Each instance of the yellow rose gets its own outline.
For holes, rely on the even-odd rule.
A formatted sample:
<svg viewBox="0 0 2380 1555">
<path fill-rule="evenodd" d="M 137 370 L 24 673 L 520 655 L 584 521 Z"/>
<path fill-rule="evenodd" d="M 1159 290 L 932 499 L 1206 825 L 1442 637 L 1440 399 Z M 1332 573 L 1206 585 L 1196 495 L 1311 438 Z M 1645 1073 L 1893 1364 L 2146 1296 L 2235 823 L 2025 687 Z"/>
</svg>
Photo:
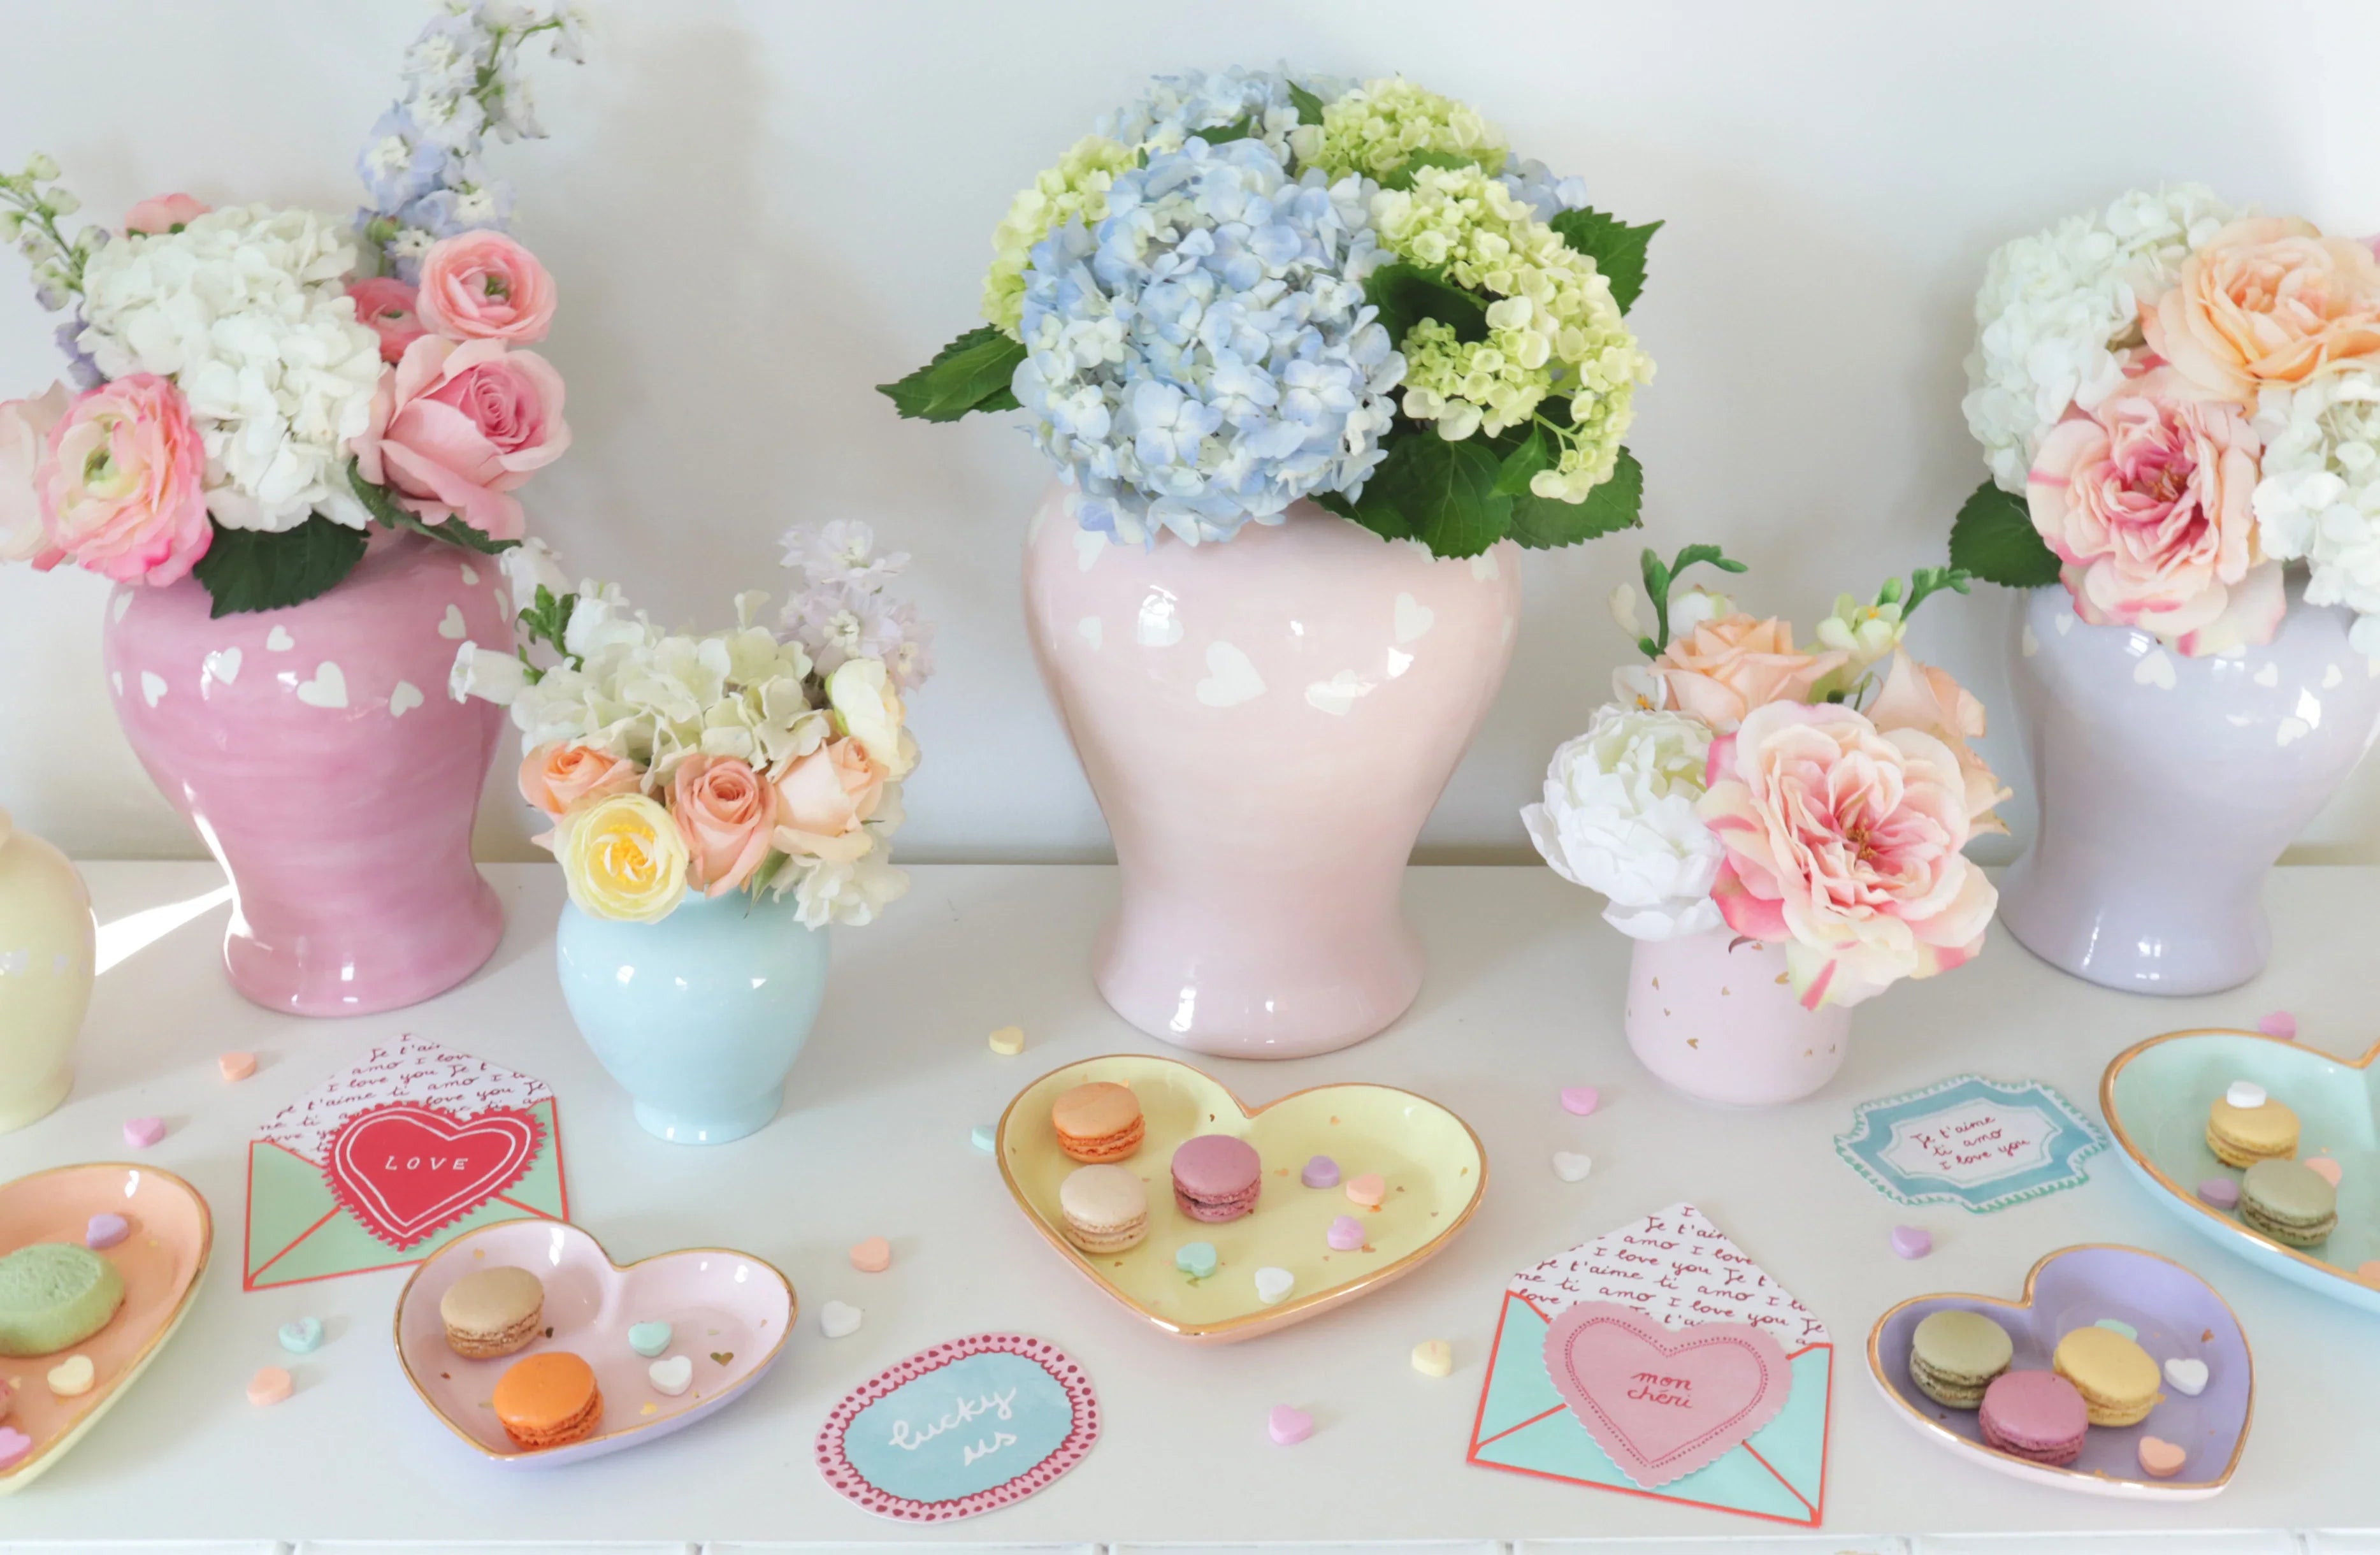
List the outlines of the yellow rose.
<svg viewBox="0 0 2380 1555">
<path fill-rule="evenodd" d="M 562 817 L 559 854 L 571 900 L 585 913 L 615 920 L 651 922 L 665 917 L 686 894 L 688 851 L 676 825 L 663 806 L 638 792 L 614 795 Z"/>
</svg>

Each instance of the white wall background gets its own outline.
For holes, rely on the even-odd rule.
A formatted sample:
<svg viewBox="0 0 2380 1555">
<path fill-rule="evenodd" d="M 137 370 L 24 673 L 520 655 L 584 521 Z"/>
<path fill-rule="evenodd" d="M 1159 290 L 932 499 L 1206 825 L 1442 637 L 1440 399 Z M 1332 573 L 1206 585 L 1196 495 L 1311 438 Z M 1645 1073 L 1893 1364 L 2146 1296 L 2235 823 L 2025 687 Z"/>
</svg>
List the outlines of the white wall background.
<svg viewBox="0 0 2380 1555">
<path fill-rule="evenodd" d="M 989 233 L 1014 190 L 1153 70 L 1275 62 L 1355 77 L 1401 71 L 1482 107 L 1521 152 L 1585 177 L 1598 206 L 1666 222 L 1634 322 L 1659 365 L 1632 441 L 1649 472 L 1645 533 L 1527 560 L 1527 614 L 1503 698 L 1422 839 L 1425 859 L 1525 857 L 1514 808 L 1534 795 L 1547 753 L 1583 723 L 1626 650 L 1600 603 L 1643 544 L 1714 539 L 1755 565 L 1740 598 L 1807 626 L 1835 594 L 1943 557 L 1949 517 L 1982 472 L 1957 410 L 1972 288 L 1993 245 L 2134 185 L 2187 179 L 2350 233 L 2380 229 L 2380 6 L 2368 0 L 1786 0 L 1647 6 L 1641 0 L 1201 0 L 1197 3 L 588 0 L 601 33 L 590 65 L 541 72 L 549 140 L 497 152 L 523 190 L 516 228 L 560 277 L 564 310 L 547 352 L 567 376 L 575 449 L 528 490 L 532 519 L 580 570 L 617 579 L 664 620 L 714 626 L 736 589 L 774 585 L 775 535 L 790 522 L 861 515 L 920 558 L 910 581 L 939 631 L 940 674 L 913 707 L 928 760 L 912 785 L 904 855 L 919 860 L 1103 857 L 1106 833 L 1033 673 L 1015 597 L 1023 520 L 1047 476 L 1008 416 L 950 428 L 902 422 L 868 386 L 902 374 L 973 322 Z M 394 90 L 398 55 L 427 10 L 397 0 L 0 0 L 0 164 L 48 150 L 106 220 L 152 192 L 351 207 L 353 152 Z M 100 580 L 0 571 L 0 798 L 23 824 L 85 856 L 188 855 L 196 844 L 150 787 L 114 725 L 98 658 Z M 1991 591 L 1928 607 L 1916 643 L 2002 711 L 2010 601 Z M 0 398 L 37 391 L 55 374 L 51 325 L 0 253 Z M 2380 767 L 2369 768 L 2308 834 L 2301 856 L 2380 858 Z M 499 772 L 480 830 L 485 856 L 524 856 L 529 829 Z M 2004 773 L 2021 766 L 2010 717 L 1988 747 Z"/>
</svg>

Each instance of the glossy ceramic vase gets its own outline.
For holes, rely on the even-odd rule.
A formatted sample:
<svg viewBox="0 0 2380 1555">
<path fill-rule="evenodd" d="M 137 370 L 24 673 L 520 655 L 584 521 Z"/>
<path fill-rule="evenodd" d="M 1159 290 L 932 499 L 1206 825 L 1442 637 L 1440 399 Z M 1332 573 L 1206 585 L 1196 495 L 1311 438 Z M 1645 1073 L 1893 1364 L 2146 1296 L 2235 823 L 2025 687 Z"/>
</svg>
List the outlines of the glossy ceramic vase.
<svg viewBox="0 0 2380 1555">
<path fill-rule="evenodd" d="M 94 979 L 95 924 L 87 890 L 72 864 L 54 845 L 12 828 L 7 812 L 0 809 L 0 1133 L 20 1128 L 49 1113 L 66 1098 L 71 1084 L 71 1051 L 88 1009 Z"/>
<path fill-rule="evenodd" d="M 1300 503 L 1279 526 L 1246 524 L 1231 541 L 1191 546 L 1168 534 L 1150 548 L 1114 545 L 1074 524 L 1058 487 L 1032 519 L 1025 566 L 1026 619 L 1042 673 L 1113 836 L 1122 899 L 1095 948 L 1094 979 L 1108 1003 L 1140 1030 L 1196 1052 L 1289 1059 L 1340 1049 L 1377 1033 L 1408 1008 L 1421 984 L 1424 957 L 1401 905 L 1402 874 L 1417 832 L 1490 707 L 1510 659 L 1521 601 L 1517 549 L 1507 542 L 1474 559 L 1444 561 Z"/>
<path fill-rule="evenodd" d="M 714 900 L 690 896 L 667 917 L 651 924 L 601 918 L 566 905 L 556 932 L 561 987 L 574 1019 L 600 1063 L 634 1099 L 636 1119 L 649 1133 L 675 1143 L 717 1144 L 745 1137 L 771 1123 L 781 1108 L 785 1080 L 807 1040 L 826 989 L 830 935 L 799 923 L 795 897 L 752 899 L 734 892 Z"/>
<path fill-rule="evenodd" d="M 2289 610 L 2274 641 L 2234 657 L 2185 658 L 2140 630 L 2081 623 L 2061 587 L 2032 590 L 2021 610 L 2011 675 L 2023 723 L 2040 817 L 2033 843 L 2001 881 L 1998 919 L 2034 954 L 2075 977 L 2123 991 L 2191 996 L 2233 988 L 2263 970 L 2272 940 L 2261 893 L 2266 871 L 2350 774 L 2380 727 L 2380 674 L 2348 644 L 2349 611 L 2306 606 L 2292 580 Z"/>
<path fill-rule="evenodd" d="M 1852 1010 L 1837 1007 L 1805 1010 L 1787 981 L 1784 945 L 1747 940 L 1723 928 L 1701 934 L 1633 942 L 1624 1022 L 1630 1047 L 1645 1067 L 1669 1086 L 1701 1101 L 1738 1107 L 1766 1107 L 1794 1101 L 1820 1090 L 1834 1075 L 1848 1055 Z"/>
<path fill-rule="evenodd" d="M 504 711 L 491 702 L 453 700 L 446 688 L 456 649 L 466 638 L 507 652 L 512 640 L 493 561 L 437 542 L 375 530 L 368 554 L 342 584 L 318 599 L 285 609 L 211 618 L 209 595 L 192 579 L 160 589 L 119 586 L 108 604 L 103 654 L 119 721 L 142 765 L 225 869 L 236 895 L 224 959 L 237 990 L 263 1007 L 300 1015 L 362 1014 L 417 1003 L 458 984 L 486 961 L 503 934 L 501 905 L 472 863 L 469 843 L 479 797 L 504 725 Z"/>
</svg>

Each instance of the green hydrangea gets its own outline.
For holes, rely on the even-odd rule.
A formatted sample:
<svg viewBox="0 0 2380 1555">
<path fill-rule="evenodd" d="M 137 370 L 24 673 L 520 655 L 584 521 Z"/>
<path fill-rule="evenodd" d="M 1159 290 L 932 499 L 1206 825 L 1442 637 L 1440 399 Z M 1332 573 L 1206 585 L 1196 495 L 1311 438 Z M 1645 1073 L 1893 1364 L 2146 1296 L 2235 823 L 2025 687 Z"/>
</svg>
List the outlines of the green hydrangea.
<svg viewBox="0 0 2380 1555">
<path fill-rule="evenodd" d="M 1610 475 L 1633 418 L 1633 390 L 1652 376 L 1653 365 L 1626 325 L 1605 277 L 1498 180 L 1476 167 L 1421 169 L 1409 190 L 1383 190 L 1374 199 L 1373 222 L 1384 247 L 1416 264 L 1440 271 L 1456 285 L 1494 297 L 1487 311 L 1488 339 L 1465 344 L 1443 322 L 1427 319 L 1411 328 L 1400 346 L 1408 360 L 1402 410 L 1414 419 L 1436 422 L 1440 435 L 1457 441 L 1483 431 L 1491 436 L 1535 418 L 1547 397 L 1569 397 L 1572 425 L 1548 425 L 1560 447 L 1556 465 L 1532 479 L 1536 495 L 1577 503 Z"/>
<path fill-rule="evenodd" d="M 1474 157 L 1490 175 L 1501 169 L 1507 154 L 1500 133 L 1474 109 L 1400 78 L 1390 78 L 1352 90 L 1324 108 L 1318 146 L 1308 161 L 1326 169 L 1334 178 L 1354 171 L 1377 179 L 1388 176 L 1417 152 Z"/>
<path fill-rule="evenodd" d="M 1093 226 L 1107 214 L 1107 193 L 1115 176 L 1135 164 L 1135 152 L 1111 139 L 1093 134 L 1075 143 L 1057 164 L 1038 176 L 1033 185 L 1019 193 L 992 236 L 995 259 L 984 283 L 981 309 L 984 319 L 1011 338 L 1018 337 L 1026 268 L 1031 249 L 1049 234 L 1077 216 Z"/>
</svg>

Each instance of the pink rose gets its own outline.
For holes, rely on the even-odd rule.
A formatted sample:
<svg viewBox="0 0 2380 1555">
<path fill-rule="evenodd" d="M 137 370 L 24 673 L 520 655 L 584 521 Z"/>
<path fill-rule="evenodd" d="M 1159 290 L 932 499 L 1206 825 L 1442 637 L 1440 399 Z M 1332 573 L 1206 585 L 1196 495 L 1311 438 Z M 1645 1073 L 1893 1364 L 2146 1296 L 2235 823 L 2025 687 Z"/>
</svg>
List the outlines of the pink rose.
<svg viewBox="0 0 2380 1555">
<path fill-rule="evenodd" d="M 408 346 L 394 370 L 383 373 L 365 431 L 350 444 L 365 479 L 392 490 L 398 503 L 433 525 L 455 516 L 495 540 L 518 539 L 524 527 L 521 504 L 509 493 L 568 447 L 571 432 L 563 418 L 564 392 L 561 376 L 534 353 L 511 352 L 503 341 L 477 340 L 461 344 L 427 334 Z"/>
<path fill-rule="evenodd" d="M 178 231 L 199 216 L 208 213 L 212 208 L 183 193 L 178 192 L 143 200 L 131 208 L 124 220 L 127 233 L 155 235 Z"/>
<path fill-rule="evenodd" d="M 1971 834 L 2008 834 L 2008 827 L 1995 813 L 1997 805 L 2013 796 L 2013 790 L 2001 784 L 1971 744 L 1986 735 L 1986 715 L 1982 702 L 1941 669 L 1918 663 L 1904 651 L 1896 650 L 1892 664 L 1874 701 L 1864 711 L 1881 732 L 1909 727 L 1935 736 L 1953 752 L 1963 777 Z"/>
<path fill-rule="evenodd" d="M 1964 963 L 1979 951 L 1998 898 L 1992 883 L 1960 852 L 1971 835 L 1969 787 L 1955 753 L 1940 740 L 1913 727 L 1885 731 L 1849 706 L 1775 701 L 1750 711 L 1738 733 L 1713 742 L 1707 771 L 1708 787 L 1696 810 L 1727 849 L 1713 894 L 1728 925 L 1739 934 L 1786 944 L 1789 976 L 1805 1008 L 1859 1003 L 1901 977 L 1927 977 Z"/>
<path fill-rule="evenodd" d="M 2154 302 L 2140 304 L 2146 344 L 2195 384 L 2226 399 L 2252 405 L 2265 383 L 2297 383 L 2354 362 L 2380 358 L 2380 255 L 2355 240 L 2325 237 L 2302 220 L 2267 217 L 2235 220 L 2183 261 L 2176 286 Z"/>
<path fill-rule="evenodd" d="M 72 397 L 64 384 L 55 383 L 43 395 L 22 400 L 0 401 L 0 563 L 31 561 L 47 547 L 37 480 L 39 469 L 47 454 L 49 431 L 67 412 Z"/>
<path fill-rule="evenodd" d="M 775 846 L 789 854 L 849 863 L 866 856 L 873 844 L 862 828 L 881 802 L 887 774 L 855 737 L 831 740 L 808 755 L 791 759 L 771 775 L 779 797 Z"/>
<path fill-rule="evenodd" d="M 440 240 L 424 254 L 419 270 L 419 314 L 431 332 L 452 340 L 493 339 L 516 344 L 533 343 L 545 337 L 556 308 L 556 289 L 548 273 L 527 249 L 502 232 L 478 228 Z"/>
<path fill-rule="evenodd" d="M 202 487 L 205 461 L 203 444 L 179 390 L 168 379 L 141 372 L 86 390 L 49 431 L 46 456 L 37 479 L 47 545 L 33 564 L 44 571 L 67 559 L 117 581 L 162 586 L 180 580 L 207 551 L 212 538 Z"/>
<path fill-rule="evenodd" d="M 687 881 L 714 898 L 742 887 L 769 853 L 779 810 L 778 792 L 743 759 L 698 753 L 684 758 L 672 775 L 668 806 L 688 851 Z"/>
<path fill-rule="evenodd" d="M 2088 413 L 2074 409 L 2044 438 L 2028 478 L 2027 495 L 2033 523 L 2062 564 L 2061 576 L 2085 622 L 2141 626 L 2174 643 L 2186 655 L 2205 654 L 2235 644 L 2269 642 L 2283 612 L 2279 563 L 2266 563 L 2258 540 L 2251 496 L 2259 479 L 2261 442 L 2238 407 L 2207 397 L 2172 368 L 2159 368 L 2132 378 Z"/>
<path fill-rule="evenodd" d="M 526 754 L 518 771 L 517 784 L 526 801 L 549 815 L 560 816 L 581 803 L 639 789 L 644 770 L 634 761 L 592 747 L 556 742 L 540 747 Z"/>
<path fill-rule="evenodd" d="M 1673 639 L 1651 668 L 1666 686 L 1672 705 L 1726 733 L 1738 727 L 1750 710 L 1775 700 L 1799 701 L 1807 698 L 1815 683 L 1845 662 L 1848 656 L 1840 651 L 1804 654 L 1794 648 L 1791 625 L 1773 618 L 1763 622 L 1740 613 L 1701 623 Z"/>
<path fill-rule="evenodd" d="M 346 293 L 355 302 L 358 320 L 378 334 L 382 359 L 392 364 L 400 360 L 407 347 L 429 332 L 417 316 L 415 288 L 394 277 L 370 277 L 348 282 Z"/>
</svg>

